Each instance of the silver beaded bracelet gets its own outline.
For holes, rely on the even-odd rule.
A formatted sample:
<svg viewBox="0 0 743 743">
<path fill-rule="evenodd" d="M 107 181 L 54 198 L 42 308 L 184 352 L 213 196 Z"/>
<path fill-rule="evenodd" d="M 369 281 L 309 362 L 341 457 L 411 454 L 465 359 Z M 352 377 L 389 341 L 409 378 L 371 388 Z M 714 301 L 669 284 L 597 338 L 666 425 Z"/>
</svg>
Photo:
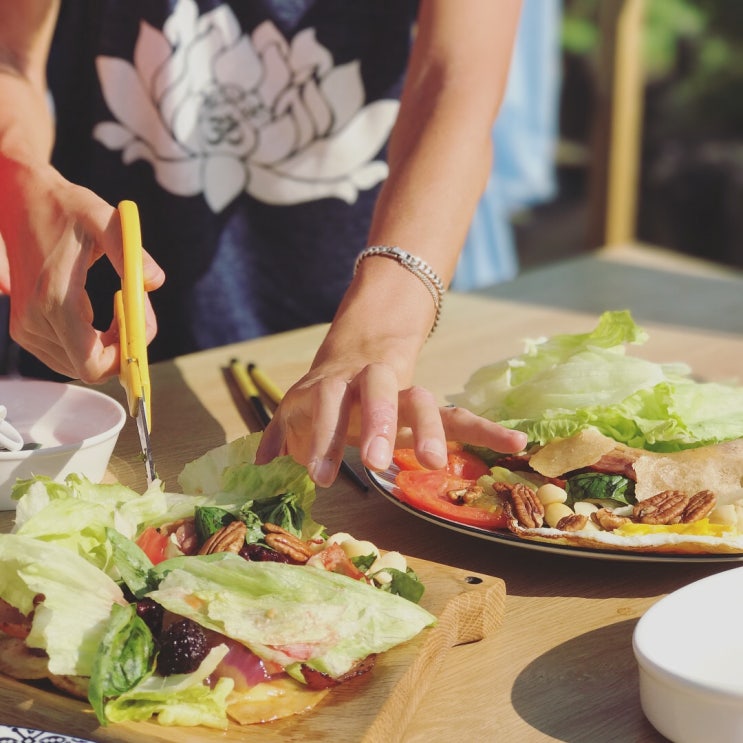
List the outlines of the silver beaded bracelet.
<svg viewBox="0 0 743 743">
<path fill-rule="evenodd" d="M 433 300 L 436 312 L 429 336 L 435 331 L 440 319 L 445 289 L 443 282 L 438 275 L 426 261 L 396 246 L 377 245 L 368 247 L 359 254 L 355 262 L 354 271 L 355 276 L 362 261 L 366 258 L 373 256 L 380 256 L 393 259 L 419 279 L 430 293 Z"/>
</svg>

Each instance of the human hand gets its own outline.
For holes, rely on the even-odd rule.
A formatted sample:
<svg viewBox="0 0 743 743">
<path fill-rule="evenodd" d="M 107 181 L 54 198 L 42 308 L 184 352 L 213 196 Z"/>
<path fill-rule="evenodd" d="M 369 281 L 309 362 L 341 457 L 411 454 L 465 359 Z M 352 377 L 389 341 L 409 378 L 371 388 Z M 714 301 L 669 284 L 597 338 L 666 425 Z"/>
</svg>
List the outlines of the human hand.
<svg viewBox="0 0 743 743">
<path fill-rule="evenodd" d="M 446 440 L 456 440 L 506 453 L 520 452 L 526 444 L 526 436 L 480 417 L 463 408 L 438 406 L 432 393 L 421 387 L 413 386 L 400 390 L 396 371 L 391 365 L 375 362 L 360 367 L 349 378 L 348 370 L 332 364 L 320 364 L 301 379 L 287 392 L 262 438 L 256 457 L 257 463 L 264 463 L 281 454 L 291 454 L 295 460 L 306 466 L 311 477 L 320 486 L 327 487 L 335 481 L 346 444 L 359 446 L 362 464 L 373 470 L 385 470 L 390 464 L 395 446 L 412 445 L 420 462 L 431 469 L 445 467 L 447 459 Z"/>
<path fill-rule="evenodd" d="M 10 335 L 19 344 L 52 369 L 64 375 L 90 383 L 97 383 L 119 371 L 118 329 L 115 322 L 105 332 L 94 328 L 92 307 L 85 286 L 88 269 L 105 254 L 120 276 L 123 270 L 121 233 L 118 211 L 89 190 L 67 182 L 52 166 L 29 166 L 2 157 L 0 161 L 0 231 L 5 247 L 8 268 L 0 273 L 0 290 L 11 295 Z M 157 288 L 164 282 L 164 272 L 145 251 L 143 261 L 146 292 Z M 156 334 L 156 320 L 148 299 L 146 305 L 147 342 Z"/>
</svg>

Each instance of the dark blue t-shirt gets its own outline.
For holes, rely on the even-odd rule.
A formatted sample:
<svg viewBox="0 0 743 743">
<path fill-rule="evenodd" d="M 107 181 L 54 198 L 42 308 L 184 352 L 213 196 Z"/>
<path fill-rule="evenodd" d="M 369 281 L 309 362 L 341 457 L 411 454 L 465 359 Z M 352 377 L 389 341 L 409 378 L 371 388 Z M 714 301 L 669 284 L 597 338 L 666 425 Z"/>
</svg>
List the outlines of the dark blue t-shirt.
<svg viewBox="0 0 743 743">
<path fill-rule="evenodd" d="M 416 0 L 249 0 L 223 3 L 188 0 L 66 0 L 62 6 L 48 70 L 58 126 L 53 162 L 69 180 L 91 188 L 113 205 L 130 198 L 139 205 L 144 247 L 152 253 L 168 274 L 164 287 L 151 295 L 161 329 L 149 352 L 154 360 L 331 319 L 350 280 L 354 258 L 364 246 L 374 201 L 386 173 L 385 146 L 397 111 L 417 5 Z M 108 327 L 118 279 L 105 258 L 92 267 L 88 283 L 98 327 Z"/>
</svg>

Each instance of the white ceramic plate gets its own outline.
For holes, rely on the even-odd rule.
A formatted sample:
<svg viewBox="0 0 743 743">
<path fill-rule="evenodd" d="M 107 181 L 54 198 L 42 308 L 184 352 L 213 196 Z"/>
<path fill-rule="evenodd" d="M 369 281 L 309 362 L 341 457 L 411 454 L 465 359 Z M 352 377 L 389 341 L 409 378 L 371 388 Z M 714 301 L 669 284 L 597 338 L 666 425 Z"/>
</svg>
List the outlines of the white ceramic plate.
<svg viewBox="0 0 743 743">
<path fill-rule="evenodd" d="M 743 554 L 709 554 L 679 555 L 630 552 L 622 550 L 597 549 L 550 544 L 523 539 L 505 530 L 490 530 L 459 523 L 421 510 L 401 500 L 399 490 L 395 484 L 395 478 L 400 469 L 395 465 L 383 472 L 375 472 L 367 469 L 366 473 L 373 486 L 383 495 L 400 508 L 420 518 L 448 529 L 493 542 L 543 552 L 597 559 L 623 561 L 658 562 L 743 562 Z"/>
<path fill-rule="evenodd" d="M 69 736 L 63 734 L 55 733 L 15 726 L 0 725 L 0 743 L 93 743 L 87 739 Z"/>
<path fill-rule="evenodd" d="M 675 743 L 732 743 L 743 740 L 743 604 L 743 568 L 735 568 L 697 581 L 670 594 L 651 607 L 641 618 L 633 633 L 633 649 L 639 666 L 641 704 L 646 717 L 657 730 Z"/>
</svg>

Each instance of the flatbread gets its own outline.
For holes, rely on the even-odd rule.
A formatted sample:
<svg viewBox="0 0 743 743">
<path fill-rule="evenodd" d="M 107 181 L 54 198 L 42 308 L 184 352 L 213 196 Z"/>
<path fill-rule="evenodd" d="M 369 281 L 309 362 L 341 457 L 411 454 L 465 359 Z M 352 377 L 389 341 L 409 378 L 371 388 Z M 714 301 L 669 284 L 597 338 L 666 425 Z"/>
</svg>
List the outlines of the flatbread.
<svg viewBox="0 0 743 743">
<path fill-rule="evenodd" d="M 676 452 L 672 454 L 644 453 L 635 460 L 633 467 L 637 478 L 635 493 L 638 500 L 643 500 L 665 490 L 678 490 L 691 494 L 707 489 L 715 493 L 718 505 L 726 505 L 743 498 L 743 439 L 736 439 L 724 443 Z"/>
<path fill-rule="evenodd" d="M 535 471 L 547 477 L 558 477 L 565 473 L 591 466 L 618 446 L 616 441 L 602 434 L 594 428 L 588 428 L 568 438 L 557 439 L 543 446 L 530 456 L 529 464 Z"/>
<path fill-rule="evenodd" d="M 529 464 L 538 473 L 555 479 L 581 469 L 594 467 L 602 471 L 611 471 L 613 464 L 631 471 L 635 483 L 635 498 L 640 502 L 666 490 L 676 490 L 691 496 L 703 490 L 711 490 L 717 498 L 717 507 L 734 503 L 743 499 L 743 439 L 670 453 L 657 453 L 625 446 L 593 429 L 587 429 L 573 436 L 547 443 L 530 456 Z M 632 535 L 589 529 L 571 532 L 546 527 L 530 529 L 522 526 L 513 518 L 509 524 L 509 530 L 524 539 L 576 547 L 646 553 L 699 554 L 743 553 L 743 536 L 716 536 L 685 534 L 672 532 Z"/>
<path fill-rule="evenodd" d="M 636 483 L 635 496 L 639 502 L 665 490 L 678 490 L 691 495 L 702 490 L 711 490 L 716 494 L 718 505 L 729 504 L 743 498 L 743 438 L 717 444 L 670 453 L 658 453 L 624 446 L 593 429 L 587 429 L 567 438 L 556 440 L 545 445 L 530 457 L 529 464 L 537 472 L 548 477 L 559 477 L 573 471 L 597 465 L 605 458 L 620 459 L 631 465 Z"/>
</svg>

